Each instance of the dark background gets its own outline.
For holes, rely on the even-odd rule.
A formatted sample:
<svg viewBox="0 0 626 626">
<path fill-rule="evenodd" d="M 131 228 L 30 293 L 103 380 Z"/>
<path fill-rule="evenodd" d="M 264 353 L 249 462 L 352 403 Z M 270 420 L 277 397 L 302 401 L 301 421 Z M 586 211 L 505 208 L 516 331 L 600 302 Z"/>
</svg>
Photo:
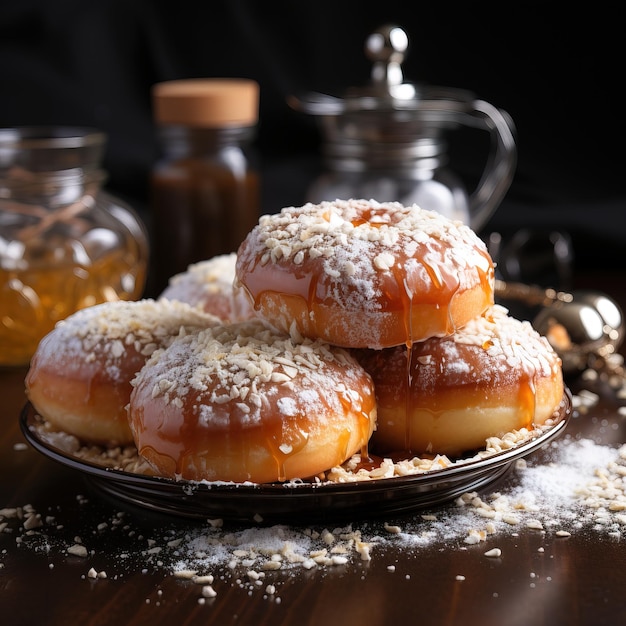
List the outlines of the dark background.
<svg viewBox="0 0 626 626">
<path fill-rule="evenodd" d="M 362 51 L 367 35 L 385 23 L 398 23 L 410 37 L 409 57 L 404 65 L 405 76 L 412 81 L 467 89 L 511 114 L 517 128 L 518 164 L 513 184 L 500 208 L 481 235 L 497 229 L 507 239 L 526 226 L 542 232 L 558 230 L 572 237 L 577 267 L 626 267 L 623 252 L 626 241 L 626 191 L 624 183 L 624 118 L 623 75 L 625 23 L 622 3 L 589 2 L 577 9 L 569 3 L 532 2 L 506 3 L 322 0 L 316 2 L 236 0 L 150 2 L 146 0 L 19 0 L 0 0 L 0 126 L 59 124 L 96 126 L 109 134 L 106 162 L 109 190 L 132 203 L 149 223 L 148 174 L 157 154 L 157 140 L 151 112 L 150 89 L 155 82 L 179 78 L 237 76 L 257 79 L 261 86 L 260 120 L 255 146 L 263 172 L 263 212 L 275 212 L 283 206 L 302 204 L 308 184 L 320 170 L 319 131 L 314 120 L 289 108 L 286 101 L 289 95 L 311 90 L 342 94 L 347 87 L 367 84 L 371 65 Z M 470 159 L 471 148 L 462 144 L 454 168 L 472 185 L 476 159 Z"/>
</svg>

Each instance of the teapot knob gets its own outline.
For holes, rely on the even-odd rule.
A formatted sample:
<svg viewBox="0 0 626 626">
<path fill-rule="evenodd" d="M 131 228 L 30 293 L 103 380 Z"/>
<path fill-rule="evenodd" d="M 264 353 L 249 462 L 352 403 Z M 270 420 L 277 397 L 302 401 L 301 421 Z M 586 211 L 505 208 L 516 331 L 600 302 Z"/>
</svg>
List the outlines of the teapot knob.
<svg viewBox="0 0 626 626">
<path fill-rule="evenodd" d="M 403 74 L 401 65 L 404 60 L 409 44 L 407 33 L 400 27 L 393 25 L 386 25 L 376 30 L 366 39 L 365 48 L 366 56 L 373 62 L 372 73 L 372 80 L 374 84 L 387 86 L 403 84 Z"/>
</svg>

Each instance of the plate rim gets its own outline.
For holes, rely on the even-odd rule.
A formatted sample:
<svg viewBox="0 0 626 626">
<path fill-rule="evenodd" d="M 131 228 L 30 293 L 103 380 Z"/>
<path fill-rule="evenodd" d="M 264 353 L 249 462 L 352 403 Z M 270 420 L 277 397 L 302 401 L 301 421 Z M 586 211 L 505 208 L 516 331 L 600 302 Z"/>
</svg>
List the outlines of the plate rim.
<svg viewBox="0 0 626 626">
<path fill-rule="evenodd" d="M 479 459 L 471 459 L 450 466 L 407 475 L 341 482 L 329 481 L 318 482 L 304 481 L 290 481 L 283 483 L 238 483 L 223 481 L 216 482 L 179 480 L 166 477 L 140 474 L 116 468 L 106 467 L 88 460 L 78 458 L 38 436 L 34 427 L 34 421 L 37 415 L 36 410 L 30 402 L 26 402 L 20 413 L 19 422 L 23 435 L 31 446 L 46 457 L 93 478 L 155 489 L 184 489 L 192 491 L 202 490 L 206 493 L 235 493 L 243 496 L 284 495 L 315 493 L 321 491 L 329 494 L 356 491 L 360 493 L 390 487 L 396 490 L 413 487 L 418 483 L 425 486 L 468 474 L 486 473 L 538 450 L 558 436 L 566 428 L 573 411 L 572 395 L 570 389 L 565 386 L 563 397 L 557 410 L 559 419 L 542 433 L 510 448 Z"/>
</svg>

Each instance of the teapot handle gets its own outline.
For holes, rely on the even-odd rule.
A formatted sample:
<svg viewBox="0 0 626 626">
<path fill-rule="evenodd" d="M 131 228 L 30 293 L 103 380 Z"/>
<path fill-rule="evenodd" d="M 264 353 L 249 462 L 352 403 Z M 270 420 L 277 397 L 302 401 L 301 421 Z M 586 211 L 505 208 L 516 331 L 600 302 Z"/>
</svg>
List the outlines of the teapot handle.
<svg viewBox="0 0 626 626">
<path fill-rule="evenodd" d="M 480 230 L 492 215 L 510 187 L 517 161 L 517 153 L 514 135 L 514 125 L 509 115 L 505 112 L 482 100 L 473 100 L 472 105 L 472 110 L 466 113 L 467 117 L 465 121 L 468 125 L 488 130 L 492 138 L 492 148 L 481 178 L 475 190 L 470 194 L 469 201 L 470 225 L 476 231 Z"/>
</svg>

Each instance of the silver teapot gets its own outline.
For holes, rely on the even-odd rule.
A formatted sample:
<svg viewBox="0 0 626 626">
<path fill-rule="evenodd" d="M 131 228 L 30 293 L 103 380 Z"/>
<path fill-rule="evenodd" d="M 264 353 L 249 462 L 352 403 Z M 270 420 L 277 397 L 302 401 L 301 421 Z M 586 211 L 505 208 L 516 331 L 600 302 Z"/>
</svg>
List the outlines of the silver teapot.
<svg viewBox="0 0 626 626">
<path fill-rule="evenodd" d="M 370 85 L 349 89 L 344 96 L 311 93 L 289 99 L 292 108 L 319 117 L 323 138 L 322 148 L 326 171 L 313 183 L 307 193 L 307 200 L 313 202 L 343 198 L 371 198 L 381 201 L 397 201 L 406 205 L 414 203 L 464 222 L 477 231 L 482 228 L 495 211 L 511 185 L 517 157 L 512 120 L 505 112 L 463 90 L 404 82 L 402 65 L 409 43 L 407 34 L 401 27 L 391 25 L 380 28 L 367 38 L 365 46 L 366 54 L 373 63 Z M 449 168 L 445 133 L 462 126 L 488 131 L 491 136 L 491 146 L 481 178 L 474 190 L 469 194 L 458 176 Z"/>
</svg>

